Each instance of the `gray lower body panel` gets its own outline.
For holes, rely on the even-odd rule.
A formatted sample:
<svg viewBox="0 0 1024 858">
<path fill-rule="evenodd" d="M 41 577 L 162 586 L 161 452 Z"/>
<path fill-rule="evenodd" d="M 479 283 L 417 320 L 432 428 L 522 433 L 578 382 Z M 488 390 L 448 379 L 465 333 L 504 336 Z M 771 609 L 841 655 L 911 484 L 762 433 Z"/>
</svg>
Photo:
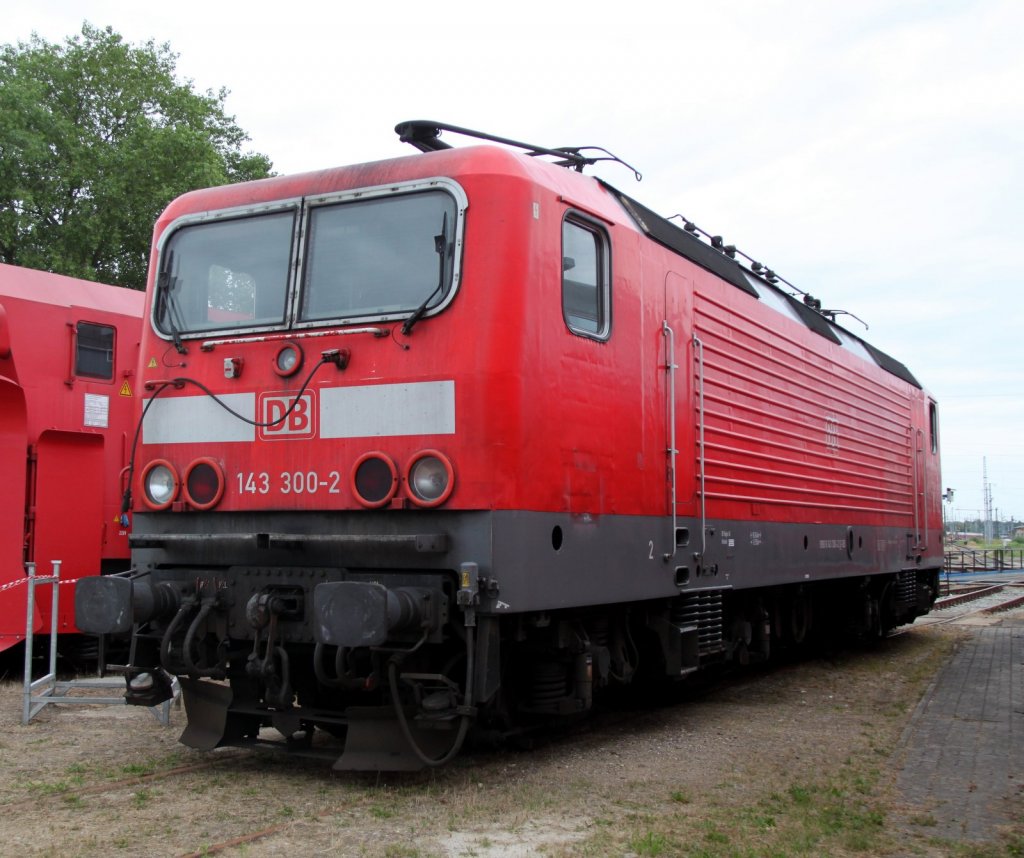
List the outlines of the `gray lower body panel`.
<svg viewBox="0 0 1024 858">
<path fill-rule="evenodd" d="M 913 552 L 911 535 L 902 529 L 744 521 L 710 523 L 702 536 L 698 520 L 679 519 L 675 534 L 667 517 L 577 515 L 518 511 L 389 511 L 373 512 L 235 514 L 231 513 L 138 514 L 133 535 L 133 560 L 137 569 L 172 567 L 209 570 L 232 567 L 348 569 L 386 574 L 418 571 L 456 571 L 465 561 L 478 564 L 481 577 L 494 583 L 479 606 L 483 613 L 508 614 L 659 599 L 708 588 L 747 589 L 941 567 L 941 553 Z"/>
</svg>

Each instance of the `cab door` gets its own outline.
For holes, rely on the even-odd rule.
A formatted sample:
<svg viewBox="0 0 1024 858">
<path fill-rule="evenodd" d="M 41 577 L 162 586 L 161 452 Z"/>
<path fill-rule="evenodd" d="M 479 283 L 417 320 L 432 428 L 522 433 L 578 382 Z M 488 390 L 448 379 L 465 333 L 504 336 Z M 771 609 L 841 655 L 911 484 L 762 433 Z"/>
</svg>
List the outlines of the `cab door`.
<svg viewBox="0 0 1024 858">
<path fill-rule="evenodd" d="M 923 532 L 923 543 L 922 548 L 926 554 L 933 556 L 941 556 L 944 552 L 943 518 L 942 513 L 943 493 L 941 481 L 938 409 L 937 403 L 931 397 L 927 397 L 925 404 L 927 410 L 925 415 L 926 423 L 923 433 L 923 450 L 921 455 L 922 491 L 920 502 Z"/>
<path fill-rule="evenodd" d="M 927 396 L 915 404 L 913 422 L 909 430 L 909 451 L 911 458 L 911 476 L 913 496 L 913 530 L 911 554 L 941 556 L 943 549 L 941 534 L 942 528 L 942 497 L 939 458 L 938 417 L 937 406 L 934 400 Z"/>
</svg>

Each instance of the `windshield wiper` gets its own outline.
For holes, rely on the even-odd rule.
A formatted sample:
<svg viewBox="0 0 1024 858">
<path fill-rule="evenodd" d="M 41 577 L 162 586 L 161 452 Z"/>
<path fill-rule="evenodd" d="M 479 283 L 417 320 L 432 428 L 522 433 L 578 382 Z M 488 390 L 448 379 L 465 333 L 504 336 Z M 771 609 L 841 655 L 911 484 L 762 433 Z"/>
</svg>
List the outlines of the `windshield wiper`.
<svg viewBox="0 0 1024 858">
<path fill-rule="evenodd" d="M 439 258 L 438 282 L 434 289 L 411 315 L 406 319 L 401 328 L 401 333 L 406 336 L 410 334 L 413 327 L 425 313 L 430 303 L 438 293 L 442 291 L 445 280 L 445 265 L 448 248 L 447 225 L 447 210 L 443 214 L 441 234 L 434 236 L 435 250 Z"/>
<path fill-rule="evenodd" d="M 159 321 L 165 321 L 169 329 L 176 351 L 180 354 L 187 354 L 187 348 L 182 344 L 181 330 L 174 317 L 178 315 L 180 320 L 180 309 L 172 294 L 178 283 L 178 277 L 171 273 L 174 259 L 174 251 L 169 251 L 158 276 L 158 293 L 161 299 L 157 315 Z"/>
</svg>

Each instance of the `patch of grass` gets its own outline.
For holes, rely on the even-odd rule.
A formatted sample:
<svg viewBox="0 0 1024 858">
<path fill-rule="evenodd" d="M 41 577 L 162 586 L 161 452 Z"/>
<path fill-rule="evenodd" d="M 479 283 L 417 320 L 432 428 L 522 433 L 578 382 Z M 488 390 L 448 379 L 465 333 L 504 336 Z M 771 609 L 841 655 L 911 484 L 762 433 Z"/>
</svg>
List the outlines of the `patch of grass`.
<svg viewBox="0 0 1024 858">
<path fill-rule="evenodd" d="M 108 769 L 101 774 L 110 779 L 118 779 L 128 776 L 144 776 L 179 766 L 185 761 L 185 755 L 179 751 L 173 751 L 162 755 L 124 764 L 117 768 Z"/>
<path fill-rule="evenodd" d="M 810 804 L 811 800 L 811 792 L 807 787 L 799 785 L 793 785 L 788 789 L 788 794 L 794 805 L 799 806 L 806 806 Z"/>
<path fill-rule="evenodd" d="M 701 796 L 698 803 L 680 790 L 669 794 L 674 804 L 662 806 L 661 812 L 651 809 L 623 813 L 621 825 L 604 825 L 583 844 L 577 844 L 578 854 L 595 855 L 631 852 L 639 856 L 685 856 L 695 858 L 783 858 L 848 853 L 872 854 L 883 851 L 887 844 L 881 800 L 876 796 L 881 773 L 869 764 L 872 757 L 862 754 L 827 777 L 802 779 L 738 807 L 730 796 Z M 693 813 L 693 806 L 700 808 L 698 816 Z"/>
<path fill-rule="evenodd" d="M 56 795 L 69 792 L 71 788 L 71 784 L 64 780 L 53 782 L 29 782 L 27 785 L 29 791 L 39 795 Z"/>
<path fill-rule="evenodd" d="M 648 830 L 644 834 L 633 837 L 629 843 L 630 849 L 639 856 L 658 856 L 671 854 L 672 845 L 667 837 L 662 833 Z"/>
<path fill-rule="evenodd" d="M 726 846 L 730 843 L 730 839 L 728 835 L 718 829 L 714 824 L 709 822 L 705 824 L 704 840 L 711 844 Z"/>
<path fill-rule="evenodd" d="M 909 824 L 924 827 L 933 827 L 938 825 L 938 821 L 935 816 L 929 813 L 913 815 L 908 819 Z"/>
<path fill-rule="evenodd" d="M 756 806 L 752 808 L 745 808 L 737 812 L 742 817 L 745 823 L 749 825 L 752 829 L 763 831 L 772 831 L 778 827 L 778 823 L 774 811 L 770 811 L 762 806 Z"/>
<path fill-rule="evenodd" d="M 448 830 L 453 831 L 472 826 L 482 820 L 491 821 L 499 819 L 512 807 L 526 816 L 539 817 L 560 809 L 572 801 L 574 796 L 586 793 L 586 784 L 563 786 L 558 790 L 551 790 L 540 784 L 525 782 L 516 782 L 498 787 L 497 783 L 485 785 L 462 773 L 451 773 L 442 781 L 432 784 L 416 784 L 397 789 L 379 790 L 368 796 L 373 802 L 394 808 L 402 808 L 408 801 L 418 805 L 427 802 L 438 808 Z"/>
<path fill-rule="evenodd" d="M 944 849 L 945 853 L 956 858 L 1019 858 L 1024 855 L 1024 835 L 1010 835 L 1003 837 L 1001 842 L 985 843 L 955 843 L 943 840 L 933 841 L 933 845 Z"/>
</svg>

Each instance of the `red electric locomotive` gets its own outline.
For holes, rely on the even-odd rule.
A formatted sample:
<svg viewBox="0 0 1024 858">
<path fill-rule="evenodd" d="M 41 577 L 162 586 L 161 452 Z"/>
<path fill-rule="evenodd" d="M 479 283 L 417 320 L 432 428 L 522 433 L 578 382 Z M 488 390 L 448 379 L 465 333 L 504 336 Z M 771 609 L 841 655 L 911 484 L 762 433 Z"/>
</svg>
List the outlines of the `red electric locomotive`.
<svg viewBox="0 0 1024 858">
<path fill-rule="evenodd" d="M 580 172 L 593 159 L 575 149 L 546 149 L 418 121 L 396 129 L 421 152 L 410 157 L 194 192 L 174 201 L 156 224 L 141 363 L 145 400 L 134 470 L 133 570 L 78 589 L 79 624 L 96 632 L 136 630 L 127 697 L 149 705 L 167 696 L 172 674 L 181 682 L 189 722 L 181 740 L 197 748 L 267 742 L 271 726 L 304 752 L 316 751 L 315 728 L 345 739 L 337 769 L 412 768 L 446 762 L 458 752 L 470 728 L 507 733 L 588 710 L 600 689 L 647 679 L 681 677 L 708 665 L 764 659 L 775 645 L 802 645 L 835 628 L 874 636 L 931 609 L 941 562 L 937 406 L 906 368 L 834 323 L 834 316 L 790 295 L 770 271 L 655 214 L 621 192 Z M 441 128 L 516 146 L 450 148 L 438 138 Z"/>
<path fill-rule="evenodd" d="M 39 575 L 50 575 L 53 560 L 61 560 L 61 577 L 68 582 L 87 575 L 126 570 L 130 564 L 127 531 L 120 521 L 121 480 L 128 461 L 130 434 L 135 424 L 135 377 L 144 295 L 139 292 L 8 265 L 0 265 L 0 482 L 7 494 L 0 515 L 0 652 L 23 640 L 26 632 L 26 561 L 36 562 Z M 71 586 L 62 592 L 57 627 L 61 633 L 75 632 Z M 35 630 L 49 633 L 51 625 L 49 590 L 36 607 Z"/>
</svg>

